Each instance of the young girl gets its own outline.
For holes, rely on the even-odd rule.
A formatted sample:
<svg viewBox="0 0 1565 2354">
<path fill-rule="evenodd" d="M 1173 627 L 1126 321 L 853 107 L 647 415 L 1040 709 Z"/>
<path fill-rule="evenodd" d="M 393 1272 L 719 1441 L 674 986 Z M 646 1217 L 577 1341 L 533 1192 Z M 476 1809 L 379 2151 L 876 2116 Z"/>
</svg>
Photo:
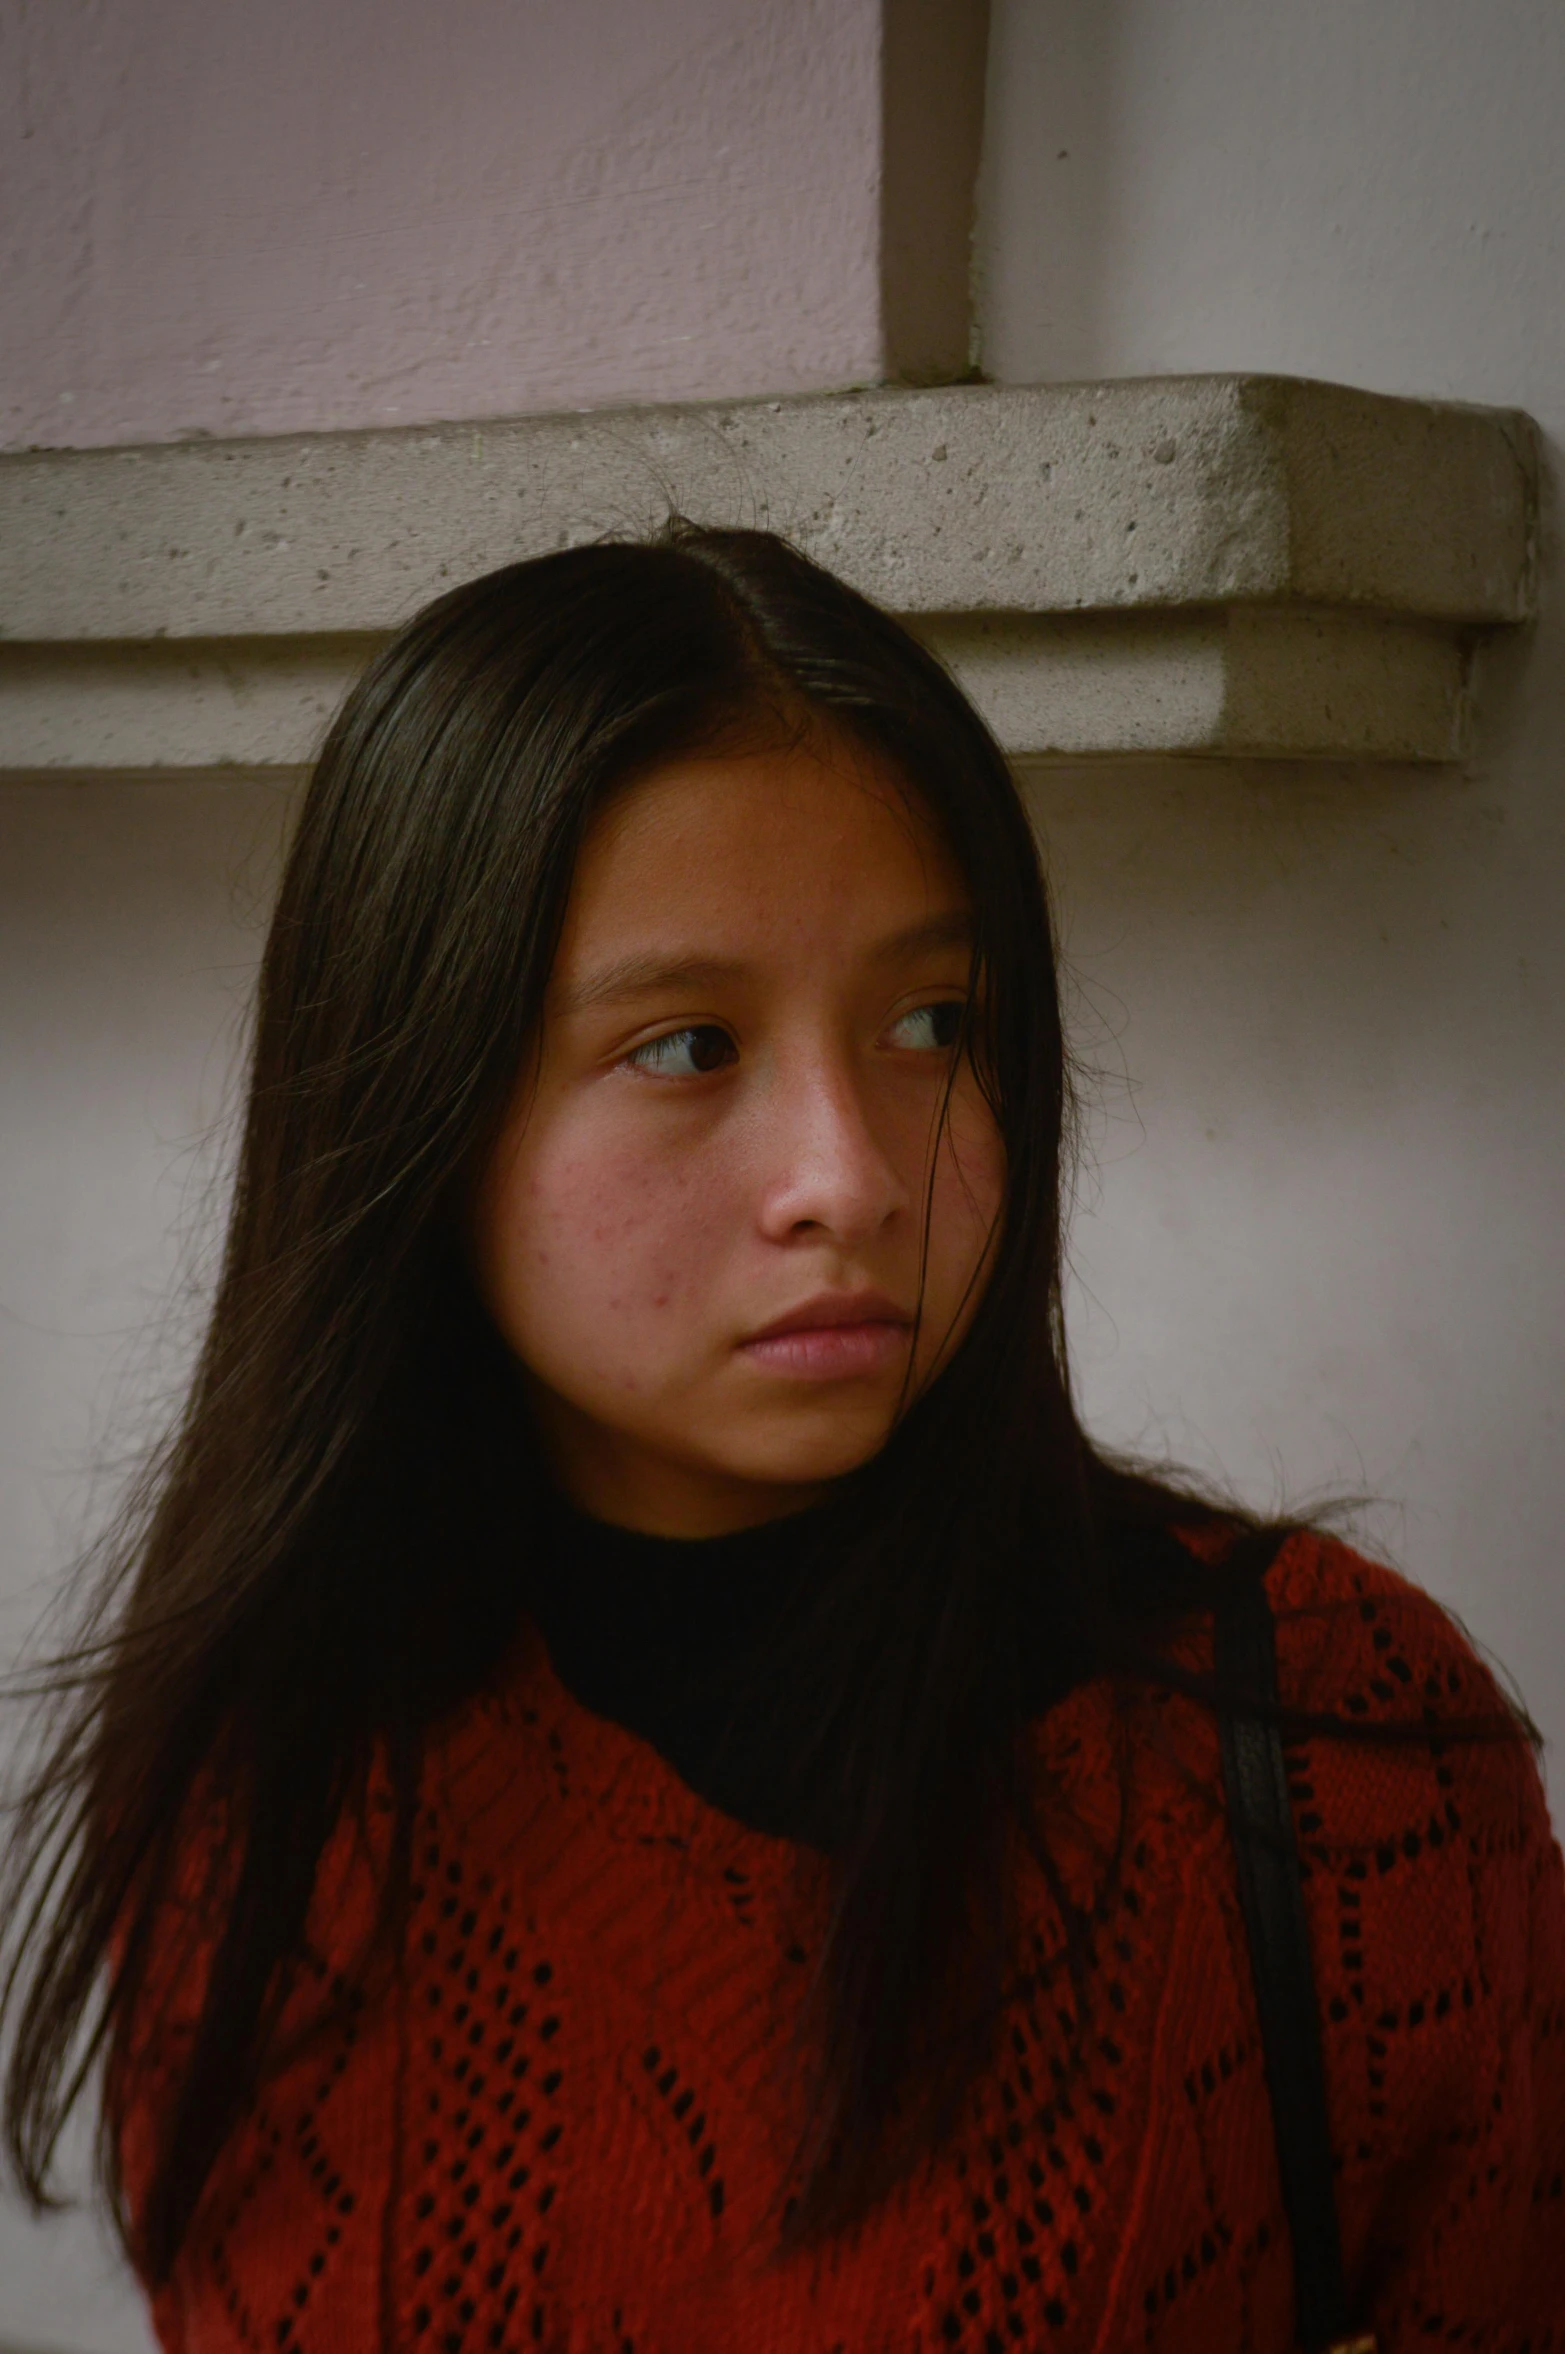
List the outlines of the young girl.
<svg viewBox="0 0 1565 2354">
<path fill-rule="evenodd" d="M 34 2197 L 85 2068 L 101 2055 L 108 2178 L 165 2347 L 614 2354 L 869 2354 L 888 2349 L 1287 2354 L 1313 2293 L 1287 2220 L 1259 1987 L 1225 1808 L 1220 1723 L 1269 1703 L 1213 1670 L 1212 1611 L 1265 1573 L 1314 1981 L 1331 2148 L 1321 2164 L 1355 2324 L 1392 2348 L 1565 2347 L 1565 1889 L 1526 1735 L 1451 1622 L 1407 1583 L 1304 1528 L 1266 1528 L 1105 1459 L 1072 1410 L 1059 1305 L 1065 1066 L 1045 898 L 1031 833 L 996 745 L 946 676 L 900 627 L 772 537 L 683 528 L 516 565 L 445 596 L 402 632 L 347 701 L 306 798 L 263 965 L 247 1121 L 223 1276 L 188 1407 L 120 1550 L 121 1583 L 63 1676 L 78 1696 L 13 1845 L 9 2145 Z"/>
</svg>

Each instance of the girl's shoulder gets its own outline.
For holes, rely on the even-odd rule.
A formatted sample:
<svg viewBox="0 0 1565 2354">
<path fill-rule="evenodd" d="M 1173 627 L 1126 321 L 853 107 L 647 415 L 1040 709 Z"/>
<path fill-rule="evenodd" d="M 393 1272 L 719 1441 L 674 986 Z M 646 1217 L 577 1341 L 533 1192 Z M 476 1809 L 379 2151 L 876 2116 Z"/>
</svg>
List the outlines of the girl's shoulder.
<svg viewBox="0 0 1565 2354">
<path fill-rule="evenodd" d="M 1516 1863 L 1549 1857 L 1553 1843 L 1531 1723 L 1502 1670 L 1487 1661 L 1454 1613 L 1407 1577 L 1325 1532 L 1297 1530 L 1281 1544 L 1265 1579 L 1275 1619 L 1279 1698 L 1290 1719 L 1286 1734 L 1300 1837 L 1306 1856 L 1358 1855 L 1380 1878 L 1420 1861 L 1439 1879 L 1457 1856 L 1508 1854 Z M 1210 1634 L 1204 1638 L 1205 1664 L 1210 1665 Z"/>
<path fill-rule="evenodd" d="M 1275 1623 L 1279 1694 L 1284 1709 L 1300 1717 L 1340 1717 L 1345 1731 L 1407 1721 L 1456 1728 L 1483 1722 L 1523 1730 L 1525 1718 L 1454 1613 L 1406 1576 L 1318 1527 L 1294 1527 L 1281 1538 L 1263 1576 Z M 1215 1523 L 1171 1532 L 1210 1570 L 1210 1600 L 1220 1602 L 1223 1579 L 1255 1574 L 1250 1543 L 1237 1544 L 1232 1526 Z M 1166 1648 L 1170 1662 L 1184 1676 L 1210 1677 L 1213 1651 L 1211 1615 L 1189 1618 Z"/>
<path fill-rule="evenodd" d="M 1497 1733 L 1526 1731 L 1525 1715 L 1452 1610 L 1404 1575 L 1321 1530 L 1294 1530 L 1280 1545 L 1264 1579 L 1276 1626 L 1279 1694 L 1284 1707 L 1301 1715 L 1339 1718 L 1345 1730 L 1409 1724 L 1455 1739 L 1487 1728 Z"/>
<path fill-rule="evenodd" d="M 1265 1574 L 1276 1630 L 1277 1680 L 1297 1825 L 1305 1856 L 1325 1865 L 1346 1858 L 1384 1874 L 1393 1854 L 1405 1865 L 1421 1858 L 1421 1876 L 1447 1880 L 1472 1845 L 1536 1859 L 1553 1848 L 1548 1813 L 1526 1715 L 1453 1614 L 1411 1580 L 1328 1533 L 1306 1527 L 1285 1536 Z M 1213 1622 L 1210 1612 L 1190 1616 L 1133 1678 L 1105 1677 L 1077 1689 L 1039 1724 L 1040 1759 L 1053 1789 L 1103 1852 L 1114 1849 L 1131 1825 L 1154 1824 L 1182 1859 L 1226 1844 L 1219 1726 L 1213 1703 Z M 1237 1562 L 1228 1570 L 1232 1535 L 1211 1527 L 1181 1535 L 1210 1568 L 1214 1596 L 1223 1577 L 1255 1574 Z M 1166 1685 L 1154 1673 L 1159 1659 L 1168 1667 Z"/>
</svg>

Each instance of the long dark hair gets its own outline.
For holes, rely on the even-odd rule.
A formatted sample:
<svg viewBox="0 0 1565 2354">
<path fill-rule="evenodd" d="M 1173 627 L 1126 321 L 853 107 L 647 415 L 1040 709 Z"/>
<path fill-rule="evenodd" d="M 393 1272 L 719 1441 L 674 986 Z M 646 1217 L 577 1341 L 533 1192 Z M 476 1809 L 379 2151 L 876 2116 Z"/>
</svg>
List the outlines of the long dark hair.
<svg viewBox="0 0 1565 2354">
<path fill-rule="evenodd" d="M 465 1208 L 535 1029 L 583 833 L 607 795 L 675 752 L 800 717 L 841 730 L 888 761 L 944 835 L 971 885 L 982 1026 L 974 1047 L 1004 1140 L 1008 1192 L 990 1276 L 964 1345 L 841 1499 L 839 1562 L 812 1633 L 808 1750 L 835 1761 L 835 1899 L 820 1972 L 821 2088 L 801 2218 L 820 2229 L 861 2209 L 897 2158 L 942 2131 L 980 2042 L 935 2030 L 999 1964 L 1008 1855 L 1027 1804 L 1021 1745 L 1027 1715 L 1106 1665 L 1178 1598 L 1145 1539 L 1202 1507 L 1097 1455 L 1073 1410 L 1061 1320 L 1061 1159 L 1069 1092 L 1046 893 L 1032 834 L 998 745 L 945 673 L 902 627 L 771 535 L 672 526 L 651 543 L 599 543 L 491 573 L 430 605 L 374 661 L 331 729 L 298 820 L 260 976 L 250 1093 L 221 1281 L 183 1416 L 122 1525 L 87 1635 L 53 1680 L 75 1688 L 67 1723 L 24 1797 L 10 1869 L 8 2148 L 24 2188 L 42 2200 L 63 2119 L 96 2060 L 123 2063 L 199 1793 L 219 1789 L 238 1831 L 222 1862 L 221 1919 L 200 2020 L 141 2213 L 121 2220 L 149 2277 L 167 2275 L 216 2157 L 259 2081 L 327 1838 L 384 1757 L 405 1839 L 426 1728 L 492 1672 L 521 1609 L 516 1529 L 498 1567 L 491 1471 L 499 1419 L 515 1412 L 504 1351 L 476 1303 L 464 1252 Z"/>
</svg>

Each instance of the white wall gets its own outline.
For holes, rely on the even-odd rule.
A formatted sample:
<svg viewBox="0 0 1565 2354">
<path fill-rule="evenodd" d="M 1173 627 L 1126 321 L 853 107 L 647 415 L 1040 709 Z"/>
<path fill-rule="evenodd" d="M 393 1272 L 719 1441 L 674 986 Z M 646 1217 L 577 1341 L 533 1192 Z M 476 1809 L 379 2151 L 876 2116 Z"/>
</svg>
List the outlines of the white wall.
<svg viewBox="0 0 1565 2354">
<path fill-rule="evenodd" d="M 0 787 L 0 1657 L 9 1657 L 113 1486 L 108 1449 L 122 1451 L 153 1425 L 190 1335 L 188 1280 L 200 1277 L 202 1236 L 212 1233 L 214 1128 L 232 1099 L 236 1058 L 288 800 L 280 786 L 222 778 L 157 782 L 6 784 Z M 86 2214 L 37 2227 L 0 2200 L 0 2344 L 124 2354 L 149 2342 L 139 2302 Z"/>
<path fill-rule="evenodd" d="M 1488 665 L 1477 755 L 1468 775 L 1150 770 L 1054 776 L 1035 795 L 1057 869 L 1085 1052 L 1105 1064 L 1075 1249 L 1080 1281 L 1073 1320 L 1084 1394 L 1096 1426 L 1225 1472 L 1258 1501 L 1338 1487 L 1385 1499 L 1364 1525 L 1510 1665 L 1547 1733 L 1565 1737 L 1565 1215 L 1565 613 L 1552 583 L 1542 626 Z M 1557 0 L 996 0 L 979 247 L 983 359 L 999 379 L 1237 368 L 1308 374 L 1399 392 L 1524 406 L 1558 447 L 1565 430 L 1565 18 Z"/>
</svg>

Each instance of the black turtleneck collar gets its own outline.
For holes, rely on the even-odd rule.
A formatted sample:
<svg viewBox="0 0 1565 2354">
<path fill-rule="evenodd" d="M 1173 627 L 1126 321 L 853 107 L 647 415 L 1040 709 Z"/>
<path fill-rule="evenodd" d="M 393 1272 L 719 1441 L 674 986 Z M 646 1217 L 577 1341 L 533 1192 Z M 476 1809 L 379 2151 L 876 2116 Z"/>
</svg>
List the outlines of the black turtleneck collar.
<svg viewBox="0 0 1565 2354">
<path fill-rule="evenodd" d="M 557 1675 L 579 1702 L 649 1742 L 699 1796 L 751 1828 L 821 1846 L 830 1845 L 821 1806 L 804 1797 L 794 1760 L 796 1731 L 769 1668 L 805 1599 L 822 1552 L 823 1514 L 810 1511 L 724 1536 L 690 1540 L 652 1536 L 600 1522 L 555 1498 L 549 1517 L 549 1535 L 531 1579 L 531 1603 Z"/>
<path fill-rule="evenodd" d="M 831 1614 L 822 1612 L 823 1581 L 841 1573 L 841 1525 L 828 1507 L 815 1509 L 731 1535 L 693 1541 L 656 1537 L 605 1524 L 551 1495 L 530 1582 L 530 1603 L 560 1680 L 582 1705 L 646 1740 L 701 1798 L 749 1827 L 828 1850 L 839 1844 L 843 1822 L 844 1721 L 825 1725 L 816 1712 L 827 1698 L 813 1647 Z M 1020 1641 L 1018 1698 L 1028 1714 L 1043 1715 L 1073 1682 L 1058 1636 L 1037 1627 Z M 1147 1530 L 1139 1539 L 1144 1553 L 1164 1564 L 1171 1595 L 1189 1589 L 1192 1556 L 1171 1531 Z"/>
</svg>

